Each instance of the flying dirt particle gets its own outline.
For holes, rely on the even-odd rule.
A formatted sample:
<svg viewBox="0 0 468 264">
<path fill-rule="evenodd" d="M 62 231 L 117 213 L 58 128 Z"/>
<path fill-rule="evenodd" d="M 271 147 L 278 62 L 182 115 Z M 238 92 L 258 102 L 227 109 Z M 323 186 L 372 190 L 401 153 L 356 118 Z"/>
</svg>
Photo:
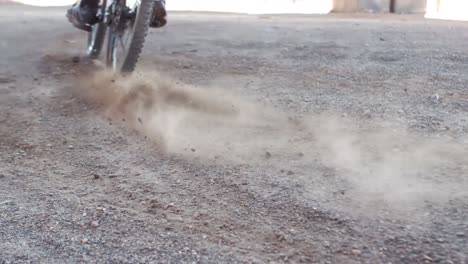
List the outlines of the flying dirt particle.
<svg viewBox="0 0 468 264">
<path fill-rule="evenodd" d="M 73 56 L 72 58 L 72 62 L 75 63 L 79 63 L 80 61 L 80 57 L 78 56 Z"/>
<path fill-rule="evenodd" d="M 433 261 L 433 259 L 427 255 L 424 255 L 423 258 L 425 261 L 430 261 L 428 262 Z"/>
<path fill-rule="evenodd" d="M 116 178 L 117 176 L 118 175 L 112 174 L 107 177 L 112 178 Z"/>
<path fill-rule="evenodd" d="M 115 83 L 115 79 L 111 79 L 111 82 L 114 83 Z"/>
<path fill-rule="evenodd" d="M 284 173 L 285 172 L 282 168 L 280 171 L 280 173 Z"/>
<path fill-rule="evenodd" d="M 269 158 L 273 155 L 271 153 L 267 151 L 266 153 L 265 151 L 265 157 L 268 158 Z"/>
<path fill-rule="evenodd" d="M 196 152 L 196 149 L 192 148 L 191 149 L 192 152 Z"/>
<path fill-rule="evenodd" d="M 304 157 L 304 154 L 301 152 L 300 151 L 297 155 L 299 156 L 297 157 Z"/>
<path fill-rule="evenodd" d="M 98 180 L 96 179 L 100 179 L 100 176 L 97 174 L 93 174 L 93 179 Z"/>
<path fill-rule="evenodd" d="M 379 37 L 380 41 L 385 41 L 385 39 L 381 37 L 380 38 Z"/>
<path fill-rule="evenodd" d="M 352 250 L 353 255 L 358 256 L 362 254 L 363 253 L 359 250 L 355 249 Z"/>
<path fill-rule="evenodd" d="M 463 237 L 466 235 L 462 232 L 460 232 L 455 235 L 458 237 Z"/>
<path fill-rule="evenodd" d="M 75 147 L 73 145 L 69 145 L 68 147 L 69 149 L 73 149 Z"/>
<path fill-rule="evenodd" d="M 188 51 L 194 53 L 197 52 L 199 51 L 197 49 L 193 49 L 193 50 Z"/>
<path fill-rule="evenodd" d="M 92 221 L 90 224 L 91 227 L 96 228 L 99 226 L 99 222 L 95 220 L 96 221 Z"/>
<path fill-rule="evenodd" d="M 290 176 L 296 174 L 294 172 L 290 170 L 290 171 L 287 172 L 287 175 Z"/>
<path fill-rule="evenodd" d="M 97 207 L 96 210 L 96 214 L 99 216 L 101 216 L 105 213 L 106 209 L 102 207 Z"/>
<path fill-rule="evenodd" d="M 142 120 L 140 120 L 142 119 L 138 117 L 137 120 L 142 124 L 143 124 Z"/>
</svg>

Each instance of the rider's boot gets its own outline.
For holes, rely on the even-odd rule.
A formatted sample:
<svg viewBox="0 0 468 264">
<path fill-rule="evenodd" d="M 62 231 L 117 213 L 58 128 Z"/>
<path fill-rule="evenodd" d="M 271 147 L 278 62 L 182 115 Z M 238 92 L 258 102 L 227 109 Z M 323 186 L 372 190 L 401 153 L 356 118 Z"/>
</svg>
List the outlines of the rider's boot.
<svg viewBox="0 0 468 264">
<path fill-rule="evenodd" d="M 97 17 L 98 7 L 96 3 L 96 5 L 88 4 L 82 4 L 86 1 L 81 1 L 81 3 L 74 4 L 71 8 L 67 10 L 67 14 L 66 15 L 69 21 L 77 28 L 87 31 L 91 31 L 92 29 L 91 25 L 97 22 Z"/>
<path fill-rule="evenodd" d="M 160 28 L 161 27 L 165 26 L 167 22 L 166 17 L 165 0 L 155 0 L 152 16 L 150 22 L 150 27 Z"/>
</svg>

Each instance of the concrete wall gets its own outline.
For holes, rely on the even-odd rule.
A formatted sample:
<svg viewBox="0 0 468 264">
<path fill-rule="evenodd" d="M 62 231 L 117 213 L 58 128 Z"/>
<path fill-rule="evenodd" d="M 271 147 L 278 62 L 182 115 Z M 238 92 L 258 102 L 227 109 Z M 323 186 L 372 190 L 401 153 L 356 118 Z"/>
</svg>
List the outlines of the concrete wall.
<svg viewBox="0 0 468 264">
<path fill-rule="evenodd" d="M 354 12 L 358 11 L 379 12 L 390 12 L 390 0 L 334 0 L 334 7 L 333 11 L 338 12 Z M 396 0 L 395 11 L 397 13 L 421 13 L 425 12 L 426 4 L 426 0 Z"/>
<path fill-rule="evenodd" d="M 369 11 L 374 12 L 389 12 L 390 2 L 390 0 L 360 0 L 359 7 L 360 9 Z"/>
<path fill-rule="evenodd" d="M 336 12 L 354 12 L 358 10 L 359 8 L 359 0 L 334 0 L 333 11 Z"/>
<path fill-rule="evenodd" d="M 427 0 L 396 0 L 396 4 L 395 11 L 397 13 L 424 13 L 426 10 L 426 4 Z M 464 0 L 467 1 L 468 1 L 468 0 Z"/>
<path fill-rule="evenodd" d="M 426 13 L 425 17 L 428 18 L 440 19 L 453 20 L 468 21 L 468 0 L 428 0 L 427 3 Z"/>
<path fill-rule="evenodd" d="M 327 14 L 333 9 L 333 0 L 166 0 L 168 10 L 191 11 L 204 11 L 227 12 L 258 14 Z"/>
</svg>

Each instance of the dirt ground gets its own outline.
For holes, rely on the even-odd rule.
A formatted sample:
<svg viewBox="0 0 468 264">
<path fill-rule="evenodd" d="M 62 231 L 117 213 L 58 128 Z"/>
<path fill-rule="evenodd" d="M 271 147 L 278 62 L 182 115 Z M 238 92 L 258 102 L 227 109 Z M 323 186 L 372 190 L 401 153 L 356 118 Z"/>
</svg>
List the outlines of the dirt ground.
<svg viewBox="0 0 468 264">
<path fill-rule="evenodd" d="M 130 79 L 116 79 L 101 71 L 90 74 L 100 64 L 83 58 L 86 34 L 73 29 L 64 18 L 64 8 L 39 8 L 2 4 L 0 8 L 0 246 L 0 263 L 266 263 L 468 263 L 468 23 L 425 20 L 416 16 L 367 15 L 293 16 L 258 16 L 176 13 L 171 15 L 167 28 L 151 31 L 136 74 Z"/>
</svg>

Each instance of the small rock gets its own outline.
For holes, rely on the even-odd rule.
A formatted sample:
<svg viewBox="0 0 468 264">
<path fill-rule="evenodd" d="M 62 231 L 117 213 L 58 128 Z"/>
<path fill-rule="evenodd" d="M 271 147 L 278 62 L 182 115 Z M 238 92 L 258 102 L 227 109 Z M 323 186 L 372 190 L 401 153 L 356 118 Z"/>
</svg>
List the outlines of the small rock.
<svg viewBox="0 0 468 264">
<path fill-rule="evenodd" d="M 138 117 L 137 120 L 142 124 L 143 124 L 142 120 L 140 120 L 142 119 Z"/>
<path fill-rule="evenodd" d="M 93 178 L 96 180 L 101 178 L 100 177 L 98 174 L 93 174 Z"/>
<path fill-rule="evenodd" d="M 440 97 L 438 93 L 436 93 L 432 95 L 431 98 L 433 100 L 437 102 L 438 100 L 439 102 Z"/>
<path fill-rule="evenodd" d="M 270 152 L 266 151 L 268 152 L 265 152 L 265 156 L 266 158 L 270 158 L 272 156 Z"/>
<path fill-rule="evenodd" d="M 84 238 L 80 241 L 83 243 L 87 243 L 90 241 L 86 238 Z"/>
<path fill-rule="evenodd" d="M 192 153 L 193 152 L 196 152 L 196 149 L 195 148 L 191 148 Z"/>
<path fill-rule="evenodd" d="M 358 256 L 362 254 L 362 252 L 360 250 L 354 249 L 353 248 L 352 253 L 353 255 Z"/>
<path fill-rule="evenodd" d="M 99 226 L 99 222 L 97 221 L 92 221 L 90 224 L 91 227 L 95 228 Z"/>
<path fill-rule="evenodd" d="M 385 41 L 385 39 L 381 37 L 378 39 L 381 41 Z"/>
<path fill-rule="evenodd" d="M 96 210 L 96 215 L 97 217 L 101 217 L 105 215 L 106 211 L 106 209 L 102 207 L 97 207 Z"/>
<path fill-rule="evenodd" d="M 75 63 L 79 63 L 80 61 L 80 57 L 79 56 L 76 56 L 72 57 L 72 62 Z"/>
<path fill-rule="evenodd" d="M 368 118 L 371 118 L 371 111 L 368 109 L 364 111 L 364 116 Z"/>
<path fill-rule="evenodd" d="M 458 237 L 463 237 L 466 235 L 462 232 L 459 232 L 455 235 Z"/>
<path fill-rule="evenodd" d="M 403 114 L 405 113 L 404 110 L 400 109 L 399 111 L 398 109 L 398 113 Z"/>
<path fill-rule="evenodd" d="M 300 152 L 297 154 L 299 157 L 304 157 L 304 153 Z"/>
<path fill-rule="evenodd" d="M 423 258 L 424 260 L 428 261 L 432 261 L 434 260 L 430 257 L 426 255 L 424 255 Z"/>
<path fill-rule="evenodd" d="M 73 149 L 75 147 L 73 145 L 69 145 L 68 147 L 69 149 Z"/>
<path fill-rule="evenodd" d="M 193 49 L 193 50 L 188 51 L 193 53 L 195 52 L 199 52 L 198 51 L 197 49 Z"/>
<path fill-rule="evenodd" d="M 294 172 L 293 171 L 289 171 L 288 170 L 287 175 L 292 176 L 290 175 L 294 175 Z"/>
</svg>

